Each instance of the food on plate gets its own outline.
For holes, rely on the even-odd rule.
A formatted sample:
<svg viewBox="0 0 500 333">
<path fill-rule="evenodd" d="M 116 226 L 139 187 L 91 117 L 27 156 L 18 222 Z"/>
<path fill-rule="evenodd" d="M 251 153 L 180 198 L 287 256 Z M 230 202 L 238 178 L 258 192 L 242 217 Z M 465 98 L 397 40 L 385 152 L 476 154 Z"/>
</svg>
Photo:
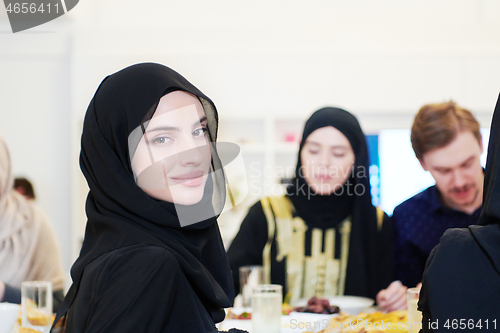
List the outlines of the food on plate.
<svg viewBox="0 0 500 333">
<path fill-rule="evenodd" d="M 402 333 L 407 333 L 409 326 L 407 315 L 407 310 L 395 311 L 388 313 L 383 313 L 379 311 L 371 313 L 361 313 L 357 315 L 349 315 L 341 312 L 339 316 L 331 318 L 326 328 L 325 328 L 318 333 Z"/>
<path fill-rule="evenodd" d="M 46 326 L 52 324 L 55 318 L 55 315 L 51 314 L 46 314 L 34 308 L 28 308 L 27 311 L 27 318 L 30 323 L 31 324 L 37 326 Z M 19 311 L 18 321 L 18 325 L 21 325 L 22 321 L 22 311 Z"/>
<path fill-rule="evenodd" d="M 330 305 L 328 299 L 316 298 L 318 297 L 314 296 L 308 301 L 307 306 L 299 307 L 294 308 L 294 311 L 299 312 L 304 312 L 322 314 L 330 314 L 339 313 L 340 311 L 339 307 L 335 305 Z"/>
<path fill-rule="evenodd" d="M 242 312 L 240 313 L 236 311 L 236 313 L 234 308 L 229 308 L 226 315 L 226 319 L 251 319 L 251 313 L 247 312 Z M 284 315 L 288 315 L 291 313 L 290 312 L 294 311 L 294 307 L 286 303 L 282 303 L 282 314 Z"/>
<path fill-rule="evenodd" d="M 35 326 L 46 326 L 52 323 L 53 319 L 54 319 L 52 314 L 48 314 L 44 313 L 32 308 L 28 308 L 27 313 L 27 318 L 30 323 L 31 324 Z"/>
<path fill-rule="evenodd" d="M 40 333 L 39 331 L 29 328 L 23 327 L 19 327 L 19 329 L 15 332 L 18 333 Z"/>
<path fill-rule="evenodd" d="M 290 313 L 290 312 L 294 311 L 294 307 L 290 305 L 287 303 L 283 303 L 282 306 L 282 314 L 285 315 L 289 315 Z"/>
<path fill-rule="evenodd" d="M 226 319 L 243 319 L 243 320 L 247 319 L 251 319 L 251 313 L 245 311 L 239 314 L 236 314 L 233 309 L 229 308 L 227 313 L 226 315 Z"/>
</svg>

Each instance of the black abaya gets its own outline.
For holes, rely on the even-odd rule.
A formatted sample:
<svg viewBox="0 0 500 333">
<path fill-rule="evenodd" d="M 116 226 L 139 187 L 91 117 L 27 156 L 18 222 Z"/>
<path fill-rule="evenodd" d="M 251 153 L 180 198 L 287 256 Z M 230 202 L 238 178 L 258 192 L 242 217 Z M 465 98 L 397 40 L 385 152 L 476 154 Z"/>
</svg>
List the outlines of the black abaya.
<svg viewBox="0 0 500 333">
<path fill-rule="evenodd" d="M 131 66 L 107 77 L 101 84 L 89 106 L 85 117 L 80 164 L 90 189 L 86 204 L 86 211 L 88 219 L 82 250 L 71 271 L 73 283 L 57 315 L 57 319 L 67 317 L 66 332 L 200 332 L 216 332 L 215 323 L 224 319 L 223 308 L 231 306 L 234 295 L 232 279 L 216 220 L 225 198 L 225 183 L 222 172 L 214 173 L 222 167 L 214 146 L 212 146 L 212 172 L 209 176 L 202 201 L 188 208 L 208 212 L 209 217 L 198 223 L 182 226 L 172 203 L 156 200 L 145 193 L 135 182 L 130 160 L 139 139 L 128 140 L 133 131 L 151 118 L 161 98 L 172 91 L 185 91 L 197 97 L 203 107 L 207 120 L 208 137 L 212 143 L 216 141 L 218 121 L 217 111 L 212 101 L 178 73 L 162 65 L 148 63 Z"/>
<path fill-rule="evenodd" d="M 499 96 L 492 121 L 485 174 L 484 187 L 483 207 L 478 224 L 465 229 L 450 229 L 442 237 L 439 245 L 435 247 L 426 264 L 418 306 L 423 315 L 423 332 L 438 332 L 461 331 L 466 330 L 470 332 L 499 331 L 500 325 L 500 204 L 500 98 Z"/>
</svg>

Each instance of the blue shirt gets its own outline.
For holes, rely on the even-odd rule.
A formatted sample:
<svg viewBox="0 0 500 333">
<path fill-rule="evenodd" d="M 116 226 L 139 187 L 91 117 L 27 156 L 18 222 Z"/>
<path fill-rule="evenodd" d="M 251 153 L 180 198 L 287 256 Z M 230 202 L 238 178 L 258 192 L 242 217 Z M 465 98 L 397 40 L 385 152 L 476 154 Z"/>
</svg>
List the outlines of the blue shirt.
<svg viewBox="0 0 500 333">
<path fill-rule="evenodd" d="M 465 228 L 470 225 L 477 224 L 481 209 L 480 207 L 471 215 L 444 206 L 440 198 L 438 188 L 434 185 L 405 201 L 396 207 L 393 214 L 393 218 L 396 229 L 395 254 L 395 275 L 403 284 L 409 287 L 413 287 L 421 282 L 425 266 L 426 261 L 432 250 L 439 242 L 441 237 L 448 228 Z"/>
</svg>

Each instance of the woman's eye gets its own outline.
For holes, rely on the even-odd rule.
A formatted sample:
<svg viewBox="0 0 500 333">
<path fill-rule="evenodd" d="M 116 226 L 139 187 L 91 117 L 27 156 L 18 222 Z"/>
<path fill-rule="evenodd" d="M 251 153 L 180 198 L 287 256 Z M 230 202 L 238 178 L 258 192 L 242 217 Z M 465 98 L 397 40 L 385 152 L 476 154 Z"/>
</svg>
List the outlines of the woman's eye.
<svg viewBox="0 0 500 333">
<path fill-rule="evenodd" d="M 195 129 L 197 130 L 193 131 L 193 136 L 197 137 L 198 136 L 204 136 L 204 134 L 207 130 L 204 126 L 203 128 Z"/>
<path fill-rule="evenodd" d="M 345 156 L 345 153 L 333 153 L 333 156 L 339 158 L 341 158 Z"/>
<path fill-rule="evenodd" d="M 309 150 L 308 152 L 313 155 L 320 153 L 319 152 L 319 150 Z"/>
<path fill-rule="evenodd" d="M 153 144 L 160 144 L 158 145 L 164 144 L 170 141 L 171 141 L 171 139 L 167 137 L 158 137 L 153 140 Z"/>
</svg>

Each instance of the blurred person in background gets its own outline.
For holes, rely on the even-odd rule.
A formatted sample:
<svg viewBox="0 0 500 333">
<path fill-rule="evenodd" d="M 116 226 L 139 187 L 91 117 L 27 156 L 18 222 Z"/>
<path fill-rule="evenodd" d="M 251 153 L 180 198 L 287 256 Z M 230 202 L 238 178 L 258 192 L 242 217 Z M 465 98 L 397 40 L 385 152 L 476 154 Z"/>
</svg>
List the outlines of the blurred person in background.
<svg viewBox="0 0 500 333">
<path fill-rule="evenodd" d="M 247 265 L 263 265 L 265 282 L 282 285 L 286 301 L 292 305 L 302 298 L 354 295 L 374 298 L 380 290 L 390 285 L 389 290 L 394 290 L 393 297 L 384 304 L 384 309 L 389 311 L 406 308 L 406 288 L 399 282 L 393 282 L 393 226 L 385 213 L 372 205 L 368 172 L 369 160 L 365 136 L 356 118 L 350 113 L 341 109 L 328 107 L 316 111 L 306 122 L 298 154 L 298 160 L 293 181 L 283 196 L 265 197 L 251 207 L 229 249 L 228 254 L 236 289 L 239 290 L 239 267 Z"/>
<path fill-rule="evenodd" d="M 26 200 L 23 196 L 14 190 L 13 185 L 14 180 L 12 175 L 10 155 L 4 139 L 0 136 L 0 302 L 21 303 L 21 282 L 26 281 L 32 281 L 36 280 L 52 282 L 54 297 L 53 305 L 55 311 L 63 300 L 63 282 L 64 276 L 57 239 L 50 223 L 46 216 L 34 202 Z"/>
<path fill-rule="evenodd" d="M 450 101 L 446 103 L 425 105 L 417 113 L 411 131 L 411 141 L 414 152 L 424 170 L 429 171 L 437 183 L 402 203 L 395 208 L 393 215 L 397 235 L 395 245 L 396 254 L 395 267 L 396 277 L 406 286 L 413 287 L 420 283 L 427 258 L 445 231 L 450 228 L 464 228 L 477 223 L 481 210 L 484 173 L 480 160 L 483 148 L 479 124 L 471 112 Z"/>
<path fill-rule="evenodd" d="M 36 198 L 34 188 L 31 182 L 27 179 L 23 177 L 19 177 L 21 178 L 15 178 L 14 181 L 14 189 L 19 193 L 29 200 L 35 200 Z"/>
<path fill-rule="evenodd" d="M 500 156 L 500 96 L 496 105 L 491 127 L 484 183 L 484 202 L 478 225 L 472 225 L 467 228 L 459 228 L 447 230 L 444 234 L 439 243 L 433 250 L 426 264 L 418 306 L 423 315 L 423 333 L 432 332 L 467 331 L 471 332 L 498 331 L 499 327 L 500 291 Z"/>
</svg>

